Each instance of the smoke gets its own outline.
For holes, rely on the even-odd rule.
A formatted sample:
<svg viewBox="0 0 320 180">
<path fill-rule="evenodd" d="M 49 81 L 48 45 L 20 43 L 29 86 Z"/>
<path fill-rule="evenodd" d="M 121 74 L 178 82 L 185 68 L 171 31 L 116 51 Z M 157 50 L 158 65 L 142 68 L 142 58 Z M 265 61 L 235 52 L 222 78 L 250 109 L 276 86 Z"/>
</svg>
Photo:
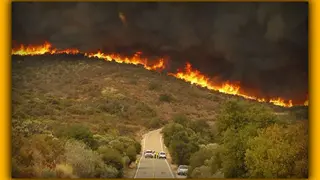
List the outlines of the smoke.
<svg viewBox="0 0 320 180">
<path fill-rule="evenodd" d="M 149 56 L 170 56 L 172 72 L 182 66 L 187 61 L 191 62 L 195 68 L 206 74 L 216 77 L 221 80 L 240 81 L 243 88 L 247 91 L 264 96 L 278 96 L 303 100 L 308 92 L 308 3 L 301 2 L 289 3 L 197 3 L 105 3 L 86 3 L 82 2 L 66 3 L 35 3 L 13 2 L 12 11 L 12 38 L 15 42 L 28 44 L 41 43 L 46 40 L 58 48 L 77 48 L 83 51 L 91 51 L 99 49 L 108 52 L 132 53 L 136 51 L 142 51 Z"/>
</svg>

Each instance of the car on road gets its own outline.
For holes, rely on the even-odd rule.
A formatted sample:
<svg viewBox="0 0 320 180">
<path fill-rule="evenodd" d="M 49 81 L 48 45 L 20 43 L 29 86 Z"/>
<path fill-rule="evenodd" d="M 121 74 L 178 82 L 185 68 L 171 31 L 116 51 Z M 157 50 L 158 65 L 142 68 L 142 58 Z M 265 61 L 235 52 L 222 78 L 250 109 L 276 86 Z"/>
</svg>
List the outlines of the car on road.
<svg viewBox="0 0 320 180">
<path fill-rule="evenodd" d="M 159 159 L 166 159 L 166 153 L 164 152 L 160 152 L 159 155 Z"/>
<path fill-rule="evenodd" d="M 144 154 L 144 157 L 147 158 L 153 158 L 154 156 L 154 154 L 152 150 L 146 150 Z"/>
<path fill-rule="evenodd" d="M 186 165 L 180 165 L 177 170 L 177 174 L 180 175 L 184 175 L 185 177 L 188 173 L 188 166 Z"/>
</svg>

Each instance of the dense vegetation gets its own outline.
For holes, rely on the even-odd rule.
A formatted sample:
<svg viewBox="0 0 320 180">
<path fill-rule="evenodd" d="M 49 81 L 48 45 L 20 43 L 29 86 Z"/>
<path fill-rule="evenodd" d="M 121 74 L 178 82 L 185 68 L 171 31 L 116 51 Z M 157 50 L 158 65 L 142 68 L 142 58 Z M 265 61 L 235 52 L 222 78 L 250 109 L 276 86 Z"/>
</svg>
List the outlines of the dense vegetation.
<svg viewBox="0 0 320 180">
<path fill-rule="evenodd" d="M 307 110 L 299 109 L 299 116 L 292 116 L 293 113 L 283 116 L 276 115 L 273 110 L 263 105 L 236 100 L 228 100 L 221 108 L 215 125 L 216 131 L 209 128 L 205 121 L 193 121 L 182 118 L 173 119 L 173 122 L 165 126 L 162 131 L 164 135 L 164 140 L 172 156 L 174 164 L 190 164 L 189 177 L 196 178 L 219 178 L 223 177 L 230 178 L 288 178 L 292 177 L 299 178 L 308 178 L 308 122 L 300 117 L 307 117 L 301 113 L 307 114 Z"/>
<path fill-rule="evenodd" d="M 12 60 L 12 177 L 119 177 L 132 177 L 128 164 L 135 160 L 136 154 L 140 152 L 140 143 L 141 135 L 150 130 L 162 127 L 174 113 L 181 112 L 190 118 L 205 117 L 209 119 L 215 114 L 208 110 L 218 102 L 206 98 L 214 96 L 216 101 L 220 96 L 206 91 L 202 91 L 176 79 L 132 65 L 119 64 L 79 57 L 51 56 L 19 57 L 13 55 Z M 194 101 L 189 101 L 190 96 L 194 97 Z M 198 106 L 199 102 L 203 106 Z"/>
<path fill-rule="evenodd" d="M 139 142 L 131 138 L 123 136 L 114 136 L 110 134 L 94 134 L 86 127 L 78 124 L 68 127 L 60 134 L 52 134 L 48 131 L 38 132 L 43 128 L 38 126 L 39 122 L 31 120 L 26 120 L 20 125 L 16 124 L 13 129 L 12 160 L 12 173 L 13 177 L 62 177 L 67 178 L 71 177 L 94 178 L 103 178 L 122 177 L 124 168 L 136 160 L 136 156 L 141 150 L 141 146 Z"/>
<path fill-rule="evenodd" d="M 307 118 L 306 108 L 292 108 L 288 111 L 278 107 L 264 105 L 254 102 L 249 103 L 243 99 L 217 93 L 191 85 L 160 73 L 148 71 L 136 66 L 113 63 L 90 59 L 64 57 L 58 56 L 40 56 L 38 57 L 13 57 L 12 62 L 12 177 L 19 177 L 126 177 L 127 166 L 134 160 L 141 149 L 140 143 L 141 135 L 151 129 L 159 128 L 165 125 L 163 130 L 165 143 L 170 151 L 174 163 L 191 165 L 190 177 L 303 177 L 307 172 L 307 123 L 299 120 Z M 234 98 L 239 100 L 229 102 L 221 107 L 221 103 Z M 291 168 L 277 171 L 285 166 Z M 272 168 L 263 169 L 262 167 L 270 167 L 272 161 Z"/>
</svg>

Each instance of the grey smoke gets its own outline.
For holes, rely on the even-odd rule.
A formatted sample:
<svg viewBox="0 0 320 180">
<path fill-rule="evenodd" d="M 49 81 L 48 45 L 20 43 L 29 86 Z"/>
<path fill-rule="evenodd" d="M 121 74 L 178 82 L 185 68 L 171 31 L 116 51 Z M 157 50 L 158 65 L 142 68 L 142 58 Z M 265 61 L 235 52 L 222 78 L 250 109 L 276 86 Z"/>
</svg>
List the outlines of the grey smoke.
<svg viewBox="0 0 320 180">
<path fill-rule="evenodd" d="M 190 61 L 199 70 L 211 76 L 216 76 L 222 81 L 228 80 L 235 81 L 240 81 L 246 90 L 264 96 L 280 96 L 288 98 L 302 100 L 308 92 L 308 3 L 303 2 L 287 3 L 172 3 L 89 3 L 82 2 L 64 3 L 44 3 L 38 2 L 32 3 L 14 2 L 12 6 L 13 27 L 12 38 L 14 42 L 27 44 L 40 43 L 47 40 L 58 48 L 78 48 L 83 51 L 91 51 L 99 49 L 109 52 L 131 53 L 139 49 L 150 55 L 167 55 L 171 57 L 170 70 L 174 72 L 177 67 L 183 66 L 186 61 Z M 119 17 L 119 11 L 126 16 L 127 26 L 124 26 Z"/>
</svg>

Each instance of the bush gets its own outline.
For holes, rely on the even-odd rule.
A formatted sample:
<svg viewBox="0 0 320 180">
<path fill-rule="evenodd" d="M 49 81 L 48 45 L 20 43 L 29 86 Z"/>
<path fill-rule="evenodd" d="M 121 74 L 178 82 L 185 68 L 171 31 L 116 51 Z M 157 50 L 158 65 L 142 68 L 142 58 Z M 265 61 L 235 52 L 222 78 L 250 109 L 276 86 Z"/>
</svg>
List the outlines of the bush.
<svg viewBox="0 0 320 180">
<path fill-rule="evenodd" d="M 159 101 L 164 102 L 172 102 L 173 101 L 173 97 L 171 95 L 167 94 L 161 94 L 159 97 Z"/>
<path fill-rule="evenodd" d="M 164 143 L 168 148 L 170 145 L 170 143 L 172 139 L 173 134 L 176 132 L 178 132 L 184 129 L 184 128 L 181 124 L 173 123 L 169 123 L 171 124 L 167 124 L 162 130 L 164 142 Z"/>
<path fill-rule="evenodd" d="M 306 124 L 298 122 L 298 123 L 293 124 L 286 127 L 282 126 L 276 124 L 264 129 L 259 131 L 259 135 L 257 137 L 250 139 L 246 152 L 245 163 L 249 171 L 250 177 L 257 178 L 293 178 L 291 177 L 300 178 L 308 178 L 308 144 L 306 140 L 308 139 L 308 133 L 307 129 Z"/>
<path fill-rule="evenodd" d="M 107 147 L 104 146 L 99 148 L 98 151 L 101 155 L 102 159 L 103 160 L 105 164 L 110 165 L 116 168 L 119 172 L 117 176 L 118 177 L 122 177 L 123 163 L 122 157 L 120 152 L 117 150 Z"/>
<path fill-rule="evenodd" d="M 228 128 L 239 129 L 249 124 L 254 124 L 258 128 L 262 128 L 267 126 L 270 124 L 274 123 L 278 120 L 277 116 L 273 113 L 271 109 L 263 105 L 253 103 L 249 102 L 234 100 L 230 100 L 225 103 L 222 106 L 221 110 L 218 115 L 217 124 L 218 131 L 220 134 L 227 130 Z"/>
<path fill-rule="evenodd" d="M 103 164 L 102 166 L 97 169 L 97 173 L 99 175 L 95 178 L 117 178 L 119 174 L 119 171 L 114 167 L 109 165 Z"/>
<path fill-rule="evenodd" d="M 133 163 L 136 159 L 137 153 L 136 151 L 137 151 L 134 145 L 129 146 L 126 150 L 126 155 L 128 156 L 130 160 L 129 165 L 132 161 Z"/>
<path fill-rule="evenodd" d="M 285 126 L 293 122 L 287 121 L 281 121 L 274 113 L 271 109 L 261 104 L 250 103 L 234 100 L 232 100 L 225 103 L 222 107 L 220 114 L 218 115 L 217 128 L 221 138 L 220 140 L 223 147 L 222 158 L 221 164 L 216 163 L 212 164 L 212 169 L 218 169 L 220 165 L 222 168 L 222 172 L 226 178 L 244 178 L 249 177 L 260 178 L 264 177 L 268 178 L 301 177 L 306 174 L 305 168 L 300 175 L 286 172 L 286 164 L 281 164 L 292 160 L 296 156 L 287 157 L 287 156 L 291 149 L 297 150 L 296 146 L 304 148 L 308 146 L 304 144 L 294 145 L 282 143 L 277 144 L 281 139 L 286 138 L 289 134 L 281 133 L 273 140 L 272 138 L 278 133 L 276 129 L 272 129 L 268 128 L 266 135 L 258 134 L 259 131 L 268 127 L 272 127 L 276 124 L 279 126 Z M 296 133 L 291 134 L 292 139 L 300 139 L 301 142 L 305 142 L 306 138 L 299 131 L 295 131 Z M 292 162 L 289 169 L 294 169 L 293 162 Z M 297 169 L 301 169 L 301 165 L 297 165 Z M 308 156 L 305 155 L 300 159 L 298 161 Z M 300 162 L 307 164 L 305 160 Z M 261 136 L 257 140 L 256 136 Z M 255 138 L 255 142 L 251 140 Z M 304 151 L 300 149 L 302 153 Z"/>
<path fill-rule="evenodd" d="M 75 174 L 79 177 L 84 178 L 92 178 L 97 176 L 96 171 L 97 167 L 102 166 L 103 162 L 101 158 L 97 152 L 93 151 L 90 149 L 82 142 L 77 141 L 73 140 L 70 140 L 66 143 L 65 148 L 66 148 L 65 153 L 66 163 L 72 166 Z"/>
<path fill-rule="evenodd" d="M 76 125 L 74 125 L 66 129 L 66 136 L 70 138 L 74 138 L 74 139 L 82 141 L 87 145 L 94 150 L 97 149 L 98 143 L 94 140 L 92 132 L 86 127 L 82 125 L 78 124 Z"/>
<path fill-rule="evenodd" d="M 134 145 L 135 145 L 137 155 L 138 154 L 140 154 L 142 147 L 141 148 L 141 143 L 140 143 L 136 141 L 135 141 Z"/>
<path fill-rule="evenodd" d="M 203 166 L 197 167 L 190 173 L 190 177 L 193 178 L 210 178 L 212 176 L 211 172 L 210 167 L 202 165 Z"/>
<path fill-rule="evenodd" d="M 32 135 L 28 138 L 19 137 L 15 135 L 14 139 L 16 143 L 13 144 L 12 161 L 13 162 L 12 167 L 12 177 L 41 177 L 42 169 L 49 169 L 53 168 L 56 164 L 62 157 L 64 150 L 63 140 L 58 140 L 50 136 L 41 134 Z M 18 147 L 17 142 L 21 143 Z"/>
<path fill-rule="evenodd" d="M 97 145 L 101 146 L 108 145 L 110 141 L 111 141 L 115 138 L 111 135 L 107 135 L 109 134 L 102 135 L 97 134 L 93 135 L 94 140 L 99 144 Z"/>
<path fill-rule="evenodd" d="M 124 143 L 119 141 L 120 140 L 117 139 L 113 140 L 109 142 L 109 146 L 113 149 L 114 149 L 121 153 L 126 151 L 126 149 Z"/>
<path fill-rule="evenodd" d="M 206 145 L 203 145 L 198 151 L 191 155 L 190 160 L 190 162 L 189 173 L 192 178 L 201 178 L 199 177 L 205 178 L 209 178 L 221 168 L 220 164 L 221 164 L 219 154 L 220 153 L 219 149 L 219 145 L 215 144 L 210 144 Z M 209 170 L 210 174 L 205 176 L 204 174 L 199 175 L 197 171 L 204 166 L 205 166 L 209 168 Z"/>
<path fill-rule="evenodd" d="M 174 163 L 179 165 L 184 164 L 188 165 L 189 163 L 190 158 L 191 154 L 197 151 L 198 150 L 198 146 L 194 143 L 187 143 L 177 140 L 173 140 L 170 144 L 169 149 L 172 159 Z"/>
<path fill-rule="evenodd" d="M 148 128 L 154 129 L 159 128 L 163 125 L 163 121 L 158 118 L 153 118 L 147 122 L 146 125 Z"/>
<path fill-rule="evenodd" d="M 190 122 L 191 124 L 190 120 L 184 115 L 182 114 L 178 114 L 173 117 L 173 122 L 176 123 L 180 124 L 185 127 L 189 127 Z"/>
</svg>

